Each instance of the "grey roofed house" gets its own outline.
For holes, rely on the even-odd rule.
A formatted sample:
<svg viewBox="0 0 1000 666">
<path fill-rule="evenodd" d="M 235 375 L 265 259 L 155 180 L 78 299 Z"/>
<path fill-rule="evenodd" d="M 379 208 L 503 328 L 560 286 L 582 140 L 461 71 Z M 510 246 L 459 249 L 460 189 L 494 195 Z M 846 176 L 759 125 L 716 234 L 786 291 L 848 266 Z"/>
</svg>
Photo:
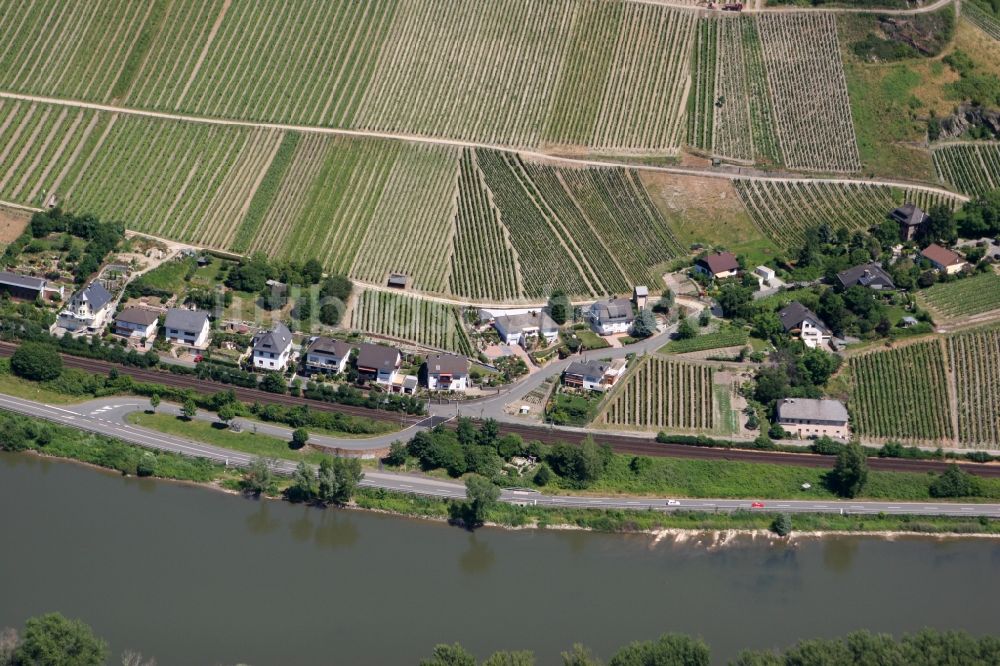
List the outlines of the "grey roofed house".
<svg viewBox="0 0 1000 666">
<path fill-rule="evenodd" d="M 829 334 L 829 330 L 824 323 L 817 315 L 800 303 L 796 301 L 791 303 L 779 312 L 779 317 L 786 332 L 800 328 L 803 321 L 810 320 L 813 325 Z"/>
<path fill-rule="evenodd" d="M 626 299 L 619 298 L 614 300 L 596 302 L 592 307 L 592 311 L 595 317 L 602 323 L 615 323 L 624 321 L 628 322 L 634 320 L 634 314 L 632 302 Z"/>
<path fill-rule="evenodd" d="M 36 292 L 31 297 L 36 298 L 43 293 L 47 282 L 44 278 L 40 278 L 22 275 L 15 273 L 4 271 L 0 273 L 0 293 L 4 292 L 8 292 L 13 296 L 20 298 L 28 297 L 32 292 Z"/>
<path fill-rule="evenodd" d="M 271 330 L 259 333 L 254 337 L 253 344 L 254 350 L 268 349 L 269 350 L 285 350 L 292 341 L 292 335 L 289 329 L 283 323 L 278 322 Z"/>
<path fill-rule="evenodd" d="M 795 398 L 777 400 L 777 413 L 779 421 L 793 420 L 797 422 L 804 421 L 815 423 L 847 424 L 849 418 L 847 410 L 841 401 L 830 399 L 812 399 Z"/>
<path fill-rule="evenodd" d="M 96 281 L 91 283 L 78 294 L 73 297 L 73 301 L 80 300 L 86 301 L 93 312 L 98 311 L 111 301 L 113 297 L 101 283 Z"/>
<path fill-rule="evenodd" d="M 574 361 L 565 369 L 565 374 L 600 379 L 611 366 L 611 362 L 604 362 L 603 361 Z"/>
<path fill-rule="evenodd" d="M 344 341 L 332 339 L 324 336 L 319 336 L 312 341 L 308 348 L 307 353 L 323 353 L 332 355 L 340 358 L 344 358 L 349 354 L 352 347 Z"/>
<path fill-rule="evenodd" d="M 146 309 L 133 307 L 123 310 L 115 319 L 116 322 L 133 324 L 145 327 L 156 322 L 159 316 L 158 312 Z"/>
<path fill-rule="evenodd" d="M 437 353 L 427 357 L 426 362 L 429 373 L 436 374 L 465 374 L 468 372 L 469 362 L 466 357 L 448 353 Z"/>
<path fill-rule="evenodd" d="M 928 216 L 924 211 L 912 203 L 907 202 L 902 206 L 895 209 L 890 213 L 890 218 L 899 223 L 911 227 L 917 227 L 927 220 Z"/>
<path fill-rule="evenodd" d="M 503 326 L 506 331 L 520 331 L 526 328 L 538 327 L 540 331 L 553 331 L 558 330 L 558 326 L 545 309 L 531 312 L 509 315 L 501 315 L 495 318 L 496 322 Z"/>
<path fill-rule="evenodd" d="M 845 288 L 858 285 L 875 289 L 894 289 L 895 287 L 890 276 L 886 272 L 877 262 L 870 262 L 841 271 L 837 275 L 839 281 Z"/>
<path fill-rule="evenodd" d="M 167 311 L 165 319 L 165 327 L 169 329 L 184 331 L 201 331 L 204 325 L 208 320 L 208 313 L 204 311 L 182 309 L 180 308 L 172 308 Z"/>
<path fill-rule="evenodd" d="M 375 344 L 365 343 L 360 345 L 357 360 L 357 368 L 365 370 L 379 372 L 390 372 L 395 369 L 399 356 L 399 352 L 394 348 Z"/>
</svg>

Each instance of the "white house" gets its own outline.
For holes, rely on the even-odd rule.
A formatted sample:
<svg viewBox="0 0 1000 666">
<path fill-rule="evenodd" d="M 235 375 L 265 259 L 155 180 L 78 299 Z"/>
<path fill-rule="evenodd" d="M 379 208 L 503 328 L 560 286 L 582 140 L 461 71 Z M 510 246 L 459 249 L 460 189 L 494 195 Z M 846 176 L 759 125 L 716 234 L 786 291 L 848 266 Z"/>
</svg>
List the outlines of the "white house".
<svg viewBox="0 0 1000 666">
<path fill-rule="evenodd" d="M 721 253 L 710 254 L 696 261 L 695 270 L 714 278 L 721 279 L 736 276 L 739 270 L 739 264 L 737 258 L 731 252 L 719 252 Z"/>
<path fill-rule="evenodd" d="M 132 307 L 124 310 L 115 318 L 115 334 L 128 338 L 136 338 L 142 340 L 151 340 L 156 337 L 159 313 L 153 310 Z"/>
<path fill-rule="evenodd" d="M 167 311 L 164 324 L 166 341 L 169 343 L 186 346 L 192 349 L 205 349 L 208 344 L 210 325 L 208 313 L 203 311 L 172 308 Z"/>
<path fill-rule="evenodd" d="M 392 385 L 401 365 L 401 356 L 398 350 L 387 346 L 365 343 L 360 346 L 356 362 L 359 375 L 371 381 L 385 385 Z"/>
<path fill-rule="evenodd" d="M 591 326 L 599 335 L 610 335 L 626 333 L 631 329 L 635 319 L 632 304 L 629 300 L 620 298 L 606 301 L 598 301 L 591 305 L 590 312 Z"/>
<path fill-rule="evenodd" d="M 842 439 L 848 438 L 849 434 L 848 424 L 849 418 L 846 408 L 840 401 L 829 399 L 812 399 L 790 398 L 777 401 L 777 423 L 786 431 L 798 437 L 816 437 L 827 436 Z"/>
<path fill-rule="evenodd" d="M 468 387 L 469 362 L 467 358 L 453 354 L 440 353 L 431 355 L 426 359 L 427 377 L 427 386 L 429 390 L 454 391 L 465 391 Z"/>
<path fill-rule="evenodd" d="M 519 314 L 500 315 L 495 318 L 494 325 L 502 342 L 509 345 L 514 344 L 524 344 L 526 340 L 532 338 L 543 337 L 546 343 L 552 343 L 558 335 L 558 326 L 545 310 L 540 310 Z"/>
<path fill-rule="evenodd" d="M 568 366 L 563 375 L 563 382 L 565 386 L 569 387 L 603 392 L 614 386 L 626 371 L 627 363 L 626 359 L 616 359 L 609 361 L 575 361 Z"/>
<path fill-rule="evenodd" d="M 323 372 L 333 374 L 343 374 L 346 370 L 352 347 L 343 341 L 321 336 L 312 339 L 307 349 L 305 361 L 305 367 L 308 372 Z"/>
<path fill-rule="evenodd" d="M 290 359 L 292 348 L 292 333 L 283 323 L 279 322 L 269 331 L 263 331 L 256 334 L 253 339 L 252 346 L 252 358 L 254 368 L 267 370 L 284 371 Z"/>
<path fill-rule="evenodd" d="M 948 274 L 954 274 L 959 272 L 966 266 L 966 262 L 959 255 L 953 251 L 936 244 L 931 244 L 922 251 L 921 255 L 930 261 L 933 266 L 939 271 Z"/>
<path fill-rule="evenodd" d="M 792 302 L 778 313 L 785 331 L 800 338 L 807 347 L 818 348 L 829 344 L 832 336 L 831 332 L 816 314 L 798 302 Z"/>
<path fill-rule="evenodd" d="M 71 298 L 65 309 L 60 312 L 57 325 L 71 332 L 85 331 L 92 334 L 102 330 L 111 312 L 113 304 L 113 297 L 101 283 L 93 282 L 85 288 L 75 293 Z"/>
</svg>

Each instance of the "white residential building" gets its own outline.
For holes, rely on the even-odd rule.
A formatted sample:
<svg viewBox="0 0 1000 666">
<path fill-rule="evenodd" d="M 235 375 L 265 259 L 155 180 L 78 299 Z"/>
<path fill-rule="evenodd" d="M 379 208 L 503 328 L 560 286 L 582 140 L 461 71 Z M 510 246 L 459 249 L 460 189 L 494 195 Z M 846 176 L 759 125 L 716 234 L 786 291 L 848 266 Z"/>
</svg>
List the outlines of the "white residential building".
<svg viewBox="0 0 1000 666">
<path fill-rule="evenodd" d="M 164 324 L 166 341 L 169 343 L 186 346 L 194 350 L 205 349 L 208 345 L 210 329 L 210 323 L 208 313 L 203 311 L 172 308 L 167 311 Z"/>
<path fill-rule="evenodd" d="M 323 372 L 333 374 L 343 374 L 346 370 L 352 348 L 348 343 L 322 336 L 313 339 L 306 350 L 305 367 L 308 372 Z"/>
<path fill-rule="evenodd" d="M 777 423 L 787 432 L 795 436 L 808 438 L 825 436 L 842 439 L 847 439 L 849 435 L 849 417 L 846 407 L 839 400 L 825 399 L 814 399 L 790 398 L 777 401 Z"/>
<path fill-rule="evenodd" d="M 427 388 L 432 391 L 456 391 L 463 392 L 468 389 L 469 360 L 465 357 L 453 354 L 440 353 L 431 355 L 426 359 L 427 379 Z"/>
<path fill-rule="evenodd" d="M 132 307 L 124 310 L 115 318 L 115 334 L 128 338 L 136 338 L 142 340 L 151 340 L 156 337 L 159 313 L 153 310 Z"/>
<path fill-rule="evenodd" d="M 563 375 L 563 384 L 568 387 L 603 392 L 614 386 L 625 373 L 628 362 L 624 359 L 615 359 L 610 361 L 575 361 L 568 366 Z"/>
<path fill-rule="evenodd" d="M 820 348 L 829 344 L 833 334 L 816 314 L 798 302 L 792 302 L 779 312 L 779 317 L 786 332 L 801 339 L 806 346 L 812 348 Z"/>
<path fill-rule="evenodd" d="M 558 335 L 558 326 L 545 310 L 538 310 L 520 314 L 498 315 L 494 320 L 494 325 L 502 342 L 509 345 L 514 344 L 523 344 L 529 339 L 541 337 L 548 343 L 554 342 Z"/>
<path fill-rule="evenodd" d="M 82 332 L 95 333 L 103 329 L 111 313 L 113 305 L 113 297 L 101 283 L 93 281 L 90 285 L 74 294 L 65 308 L 59 314 L 57 326 L 71 332 Z"/>
<path fill-rule="evenodd" d="M 590 312 L 591 328 L 600 335 L 611 335 L 627 333 L 631 329 L 635 319 L 631 301 L 619 298 L 606 301 L 598 301 L 591 305 Z"/>
<path fill-rule="evenodd" d="M 401 356 L 398 350 L 387 346 L 365 343 L 360 346 L 356 362 L 359 375 L 371 381 L 385 385 L 392 385 L 397 375 L 401 365 Z"/>
<path fill-rule="evenodd" d="M 269 331 L 260 332 L 254 336 L 252 344 L 252 355 L 253 365 L 256 369 L 279 371 L 283 371 L 289 362 L 292 350 L 292 335 L 290 331 L 283 323 L 279 322 Z"/>
</svg>

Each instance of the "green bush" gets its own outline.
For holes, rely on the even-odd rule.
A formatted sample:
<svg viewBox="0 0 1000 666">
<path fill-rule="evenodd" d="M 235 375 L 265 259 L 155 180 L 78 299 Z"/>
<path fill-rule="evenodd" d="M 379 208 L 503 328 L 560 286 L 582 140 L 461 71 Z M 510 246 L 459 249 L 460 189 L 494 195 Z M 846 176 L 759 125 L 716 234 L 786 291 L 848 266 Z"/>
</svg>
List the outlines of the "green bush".
<svg viewBox="0 0 1000 666">
<path fill-rule="evenodd" d="M 35 381 L 43 381 L 52 380 L 58 377 L 62 371 L 62 361 L 59 354 L 53 346 L 38 342 L 23 342 L 12 355 L 10 367 L 14 374 L 20 377 Z"/>
</svg>

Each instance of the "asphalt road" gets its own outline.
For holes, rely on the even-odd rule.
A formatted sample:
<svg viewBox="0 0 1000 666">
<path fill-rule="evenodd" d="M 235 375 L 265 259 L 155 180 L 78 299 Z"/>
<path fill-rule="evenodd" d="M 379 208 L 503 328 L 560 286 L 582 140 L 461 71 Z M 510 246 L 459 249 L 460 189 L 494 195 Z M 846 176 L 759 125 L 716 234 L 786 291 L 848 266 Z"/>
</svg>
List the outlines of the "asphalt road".
<svg viewBox="0 0 1000 666">
<path fill-rule="evenodd" d="M 123 398 L 109 410 L 93 409 L 91 403 L 69 407 L 53 406 L 0 394 L 0 408 L 71 427 L 116 438 L 145 447 L 196 457 L 200 457 L 238 467 L 248 465 L 253 456 L 134 426 L 123 422 L 109 413 L 119 414 L 146 407 L 148 403 L 130 398 Z M 904 514 L 939 516 L 985 516 L 1000 519 L 1000 504 L 975 504 L 932 502 L 870 502 L 823 500 L 766 500 L 758 510 L 797 513 Z M 724 511 L 742 509 L 755 510 L 751 500 L 646 498 L 625 496 L 603 497 L 563 495 L 558 496 L 544 495 L 534 491 L 505 490 L 500 497 L 502 501 L 518 504 L 580 508 Z M 465 498 L 464 484 L 414 475 L 367 470 L 361 485 L 420 495 L 447 498 Z M 277 461 L 275 471 L 282 474 L 291 474 L 297 463 L 289 461 Z"/>
</svg>

